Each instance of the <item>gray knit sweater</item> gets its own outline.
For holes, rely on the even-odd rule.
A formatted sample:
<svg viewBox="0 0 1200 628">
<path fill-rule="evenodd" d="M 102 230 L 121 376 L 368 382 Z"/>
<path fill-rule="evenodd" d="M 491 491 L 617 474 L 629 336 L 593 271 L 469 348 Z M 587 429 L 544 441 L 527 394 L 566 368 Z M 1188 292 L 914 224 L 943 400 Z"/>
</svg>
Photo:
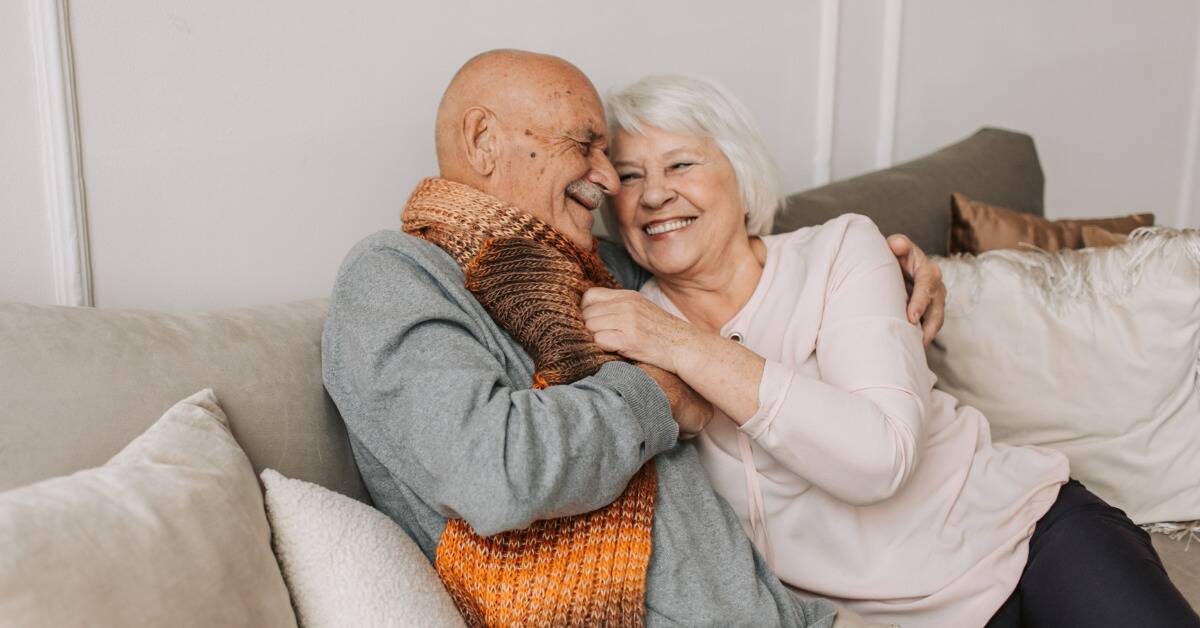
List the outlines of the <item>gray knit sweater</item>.
<svg viewBox="0 0 1200 628">
<path fill-rule="evenodd" d="M 641 370 L 622 362 L 607 363 L 598 373 L 572 384 L 532 391 L 533 361 L 463 287 L 463 275 L 455 262 L 437 246 L 395 231 L 381 231 L 363 240 L 349 253 L 338 274 L 323 338 L 323 379 L 347 426 L 358 465 L 377 508 L 388 514 L 414 539 L 431 561 L 447 517 L 463 518 L 483 536 L 522 527 L 535 520 L 588 512 L 613 502 L 636 471 L 652 457 L 656 462 L 658 487 L 645 601 L 648 626 L 831 626 L 836 610 L 826 601 L 800 601 L 784 588 L 749 542 L 734 512 L 710 487 L 693 446 L 681 440 L 662 391 Z M 605 260 L 625 285 L 636 285 L 642 278 L 630 261 L 605 249 Z"/>
</svg>

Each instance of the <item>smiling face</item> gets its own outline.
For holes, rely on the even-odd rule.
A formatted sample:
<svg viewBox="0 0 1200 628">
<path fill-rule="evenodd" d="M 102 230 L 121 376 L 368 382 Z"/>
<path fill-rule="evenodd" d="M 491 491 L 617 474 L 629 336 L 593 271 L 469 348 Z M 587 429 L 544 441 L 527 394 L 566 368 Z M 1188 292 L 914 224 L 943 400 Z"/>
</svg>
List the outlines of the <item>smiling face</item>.
<svg viewBox="0 0 1200 628">
<path fill-rule="evenodd" d="M 497 115 L 504 144 L 489 193 L 511 203 L 553 226 L 582 248 L 590 249 L 592 242 L 593 211 L 599 207 L 606 195 L 617 189 L 616 174 L 605 153 L 608 145 L 601 102 L 591 85 L 584 79 L 566 82 L 535 99 L 531 93 L 524 106 Z"/>
<path fill-rule="evenodd" d="M 613 203 L 613 211 L 628 251 L 639 264 L 657 276 L 688 278 L 720 268 L 735 243 L 747 241 L 744 208 L 736 176 L 729 161 L 711 138 L 672 133 L 646 126 L 641 134 L 620 130 L 614 139 L 612 156 L 621 184 Z"/>
<path fill-rule="evenodd" d="M 558 57 L 517 50 L 494 50 L 479 54 L 462 66 L 445 91 L 438 109 L 436 140 L 440 176 L 473 187 L 513 205 L 554 226 L 579 247 L 590 250 L 594 242 L 591 233 L 593 210 L 599 207 L 605 195 L 614 193 L 618 185 L 616 174 L 605 153 L 607 142 L 603 106 L 592 84 L 578 68 Z"/>
</svg>

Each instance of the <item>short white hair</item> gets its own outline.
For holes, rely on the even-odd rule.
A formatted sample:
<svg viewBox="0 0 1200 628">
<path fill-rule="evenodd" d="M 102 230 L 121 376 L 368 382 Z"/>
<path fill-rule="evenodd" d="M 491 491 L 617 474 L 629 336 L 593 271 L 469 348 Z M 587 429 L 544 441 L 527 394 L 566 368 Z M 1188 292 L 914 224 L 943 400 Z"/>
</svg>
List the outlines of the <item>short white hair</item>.
<svg viewBox="0 0 1200 628">
<path fill-rule="evenodd" d="M 611 136 L 615 137 L 617 130 L 638 134 L 647 126 L 669 132 L 711 138 L 731 164 L 741 193 L 749 235 L 765 235 L 769 233 L 783 198 L 780 172 L 755 126 L 748 110 L 726 90 L 710 82 L 682 75 L 650 75 L 623 89 L 609 93 L 606 108 Z"/>
</svg>

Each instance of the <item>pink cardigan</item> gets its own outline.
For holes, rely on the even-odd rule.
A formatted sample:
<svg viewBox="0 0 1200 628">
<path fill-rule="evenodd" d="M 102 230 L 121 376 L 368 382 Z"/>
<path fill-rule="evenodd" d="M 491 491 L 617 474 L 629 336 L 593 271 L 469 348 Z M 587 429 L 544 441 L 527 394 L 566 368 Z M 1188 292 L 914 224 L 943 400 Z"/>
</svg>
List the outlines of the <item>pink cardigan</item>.
<svg viewBox="0 0 1200 628">
<path fill-rule="evenodd" d="M 763 238 L 768 254 L 761 279 L 749 301 L 721 329 L 722 336 L 735 337 L 767 361 L 758 394 L 759 410 L 742 428 L 721 414 L 696 438 L 701 458 L 713 486 L 737 511 L 748 534 L 786 585 L 834 600 L 875 622 L 902 624 L 905 628 L 983 626 L 1014 589 L 1027 558 L 1028 542 L 1037 520 L 1048 510 L 1068 476 L 1067 458 L 1054 450 L 993 444 L 985 416 L 933 387 L 937 377 L 928 369 L 919 330 L 905 319 L 906 295 L 899 267 L 880 232 L 869 219 L 851 213 L 820 226 Z M 641 289 L 644 296 L 678 317 L 684 317 L 652 280 Z"/>
</svg>

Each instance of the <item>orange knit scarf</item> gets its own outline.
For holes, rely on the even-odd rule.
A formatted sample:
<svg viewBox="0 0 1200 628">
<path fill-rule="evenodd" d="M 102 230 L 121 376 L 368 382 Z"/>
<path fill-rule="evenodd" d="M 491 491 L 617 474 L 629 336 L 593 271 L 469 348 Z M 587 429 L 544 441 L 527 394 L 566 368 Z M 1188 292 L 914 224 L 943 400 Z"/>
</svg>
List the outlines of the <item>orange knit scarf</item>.
<svg viewBox="0 0 1200 628">
<path fill-rule="evenodd" d="M 537 521 L 526 528 L 486 537 L 478 536 L 464 520 L 449 520 L 437 546 L 435 567 L 462 614 L 471 626 L 580 625 L 642 626 L 646 572 L 651 552 L 651 533 L 656 488 L 655 469 L 650 461 L 632 478 L 623 494 L 609 506 L 581 515 Z M 523 211 L 468 186 L 433 177 L 419 183 L 402 214 L 403 231 L 438 245 L 453 257 L 463 270 L 466 286 L 500 326 L 523 346 L 535 362 L 534 389 L 568 383 L 595 373 L 603 363 L 621 358 L 598 349 L 585 327 L 578 304 L 584 291 L 591 286 L 620 287 L 594 251 L 582 251 L 553 227 Z"/>
</svg>

